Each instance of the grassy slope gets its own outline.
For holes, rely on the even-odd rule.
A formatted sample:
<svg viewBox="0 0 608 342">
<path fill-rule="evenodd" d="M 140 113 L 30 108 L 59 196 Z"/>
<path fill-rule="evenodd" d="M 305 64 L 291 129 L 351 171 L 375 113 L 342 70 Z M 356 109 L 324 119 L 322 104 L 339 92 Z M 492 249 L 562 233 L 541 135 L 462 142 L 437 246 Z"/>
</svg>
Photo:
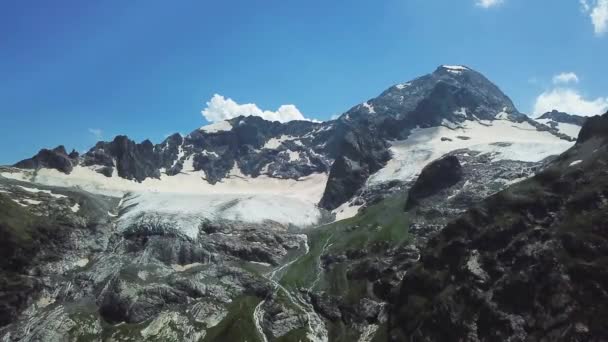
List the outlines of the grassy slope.
<svg viewBox="0 0 608 342">
<path fill-rule="evenodd" d="M 285 286 L 293 288 L 308 287 L 312 286 L 316 279 L 319 272 L 318 266 L 320 258 L 325 248 L 325 254 L 340 254 L 347 250 L 353 250 L 364 249 L 374 242 L 388 242 L 393 246 L 399 245 L 408 242 L 410 237 L 407 230 L 408 224 L 407 214 L 403 210 L 405 199 L 404 195 L 394 195 L 368 208 L 357 216 L 320 227 L 308 233 L 310 250 L 309 254 L 301 258 L 289 267 L 281 279 L 281 283 Z M 316 284 L 315 289 L 322 289 L 324 284 L 332 284 L 338 294 L 348 285 L 344 273 L 337 269 L 322 277 L 327 279 L 322 279 Z"/>
<path fill-rule="evenodd" d="M 368 249 L 374 242 L 388 242 L 389 246 L 396 246 L 408 243 L 411 239 L 408 230 L 408 214 L 403 211 L 406 197 L 400 194 L 388 198 L 368 208 L 356 216 L 351 218 L 320 227 L 308 233 L 310 250 L 309 254 L 301 258 L 290 266 L 282 277 L 281 282 L 285 287 L 295 289 L 304 287 L 342 297 L 346 303 L 355 304 L 367 294 L 367 284 L 365 280 L 354 280 L 347 277 L 348 262 L 334 264 L 327 272 L 319 270 L 319 259 L 324 254 L 342 254 L 348 250 L 357 250 Z M 340 322 L 329 322 L 328 327 L 330 341 L 354 341 L 359 337 L 357 332 Z M 384 336 L 384 331 L 385 327 L 381 327 L 377 336 Z"/>
</svg>

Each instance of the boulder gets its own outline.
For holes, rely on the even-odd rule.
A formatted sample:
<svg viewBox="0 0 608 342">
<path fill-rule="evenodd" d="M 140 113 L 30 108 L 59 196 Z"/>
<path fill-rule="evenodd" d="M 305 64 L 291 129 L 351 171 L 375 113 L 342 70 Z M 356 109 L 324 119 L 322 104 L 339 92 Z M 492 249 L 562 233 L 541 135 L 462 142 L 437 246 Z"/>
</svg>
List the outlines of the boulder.
<svg viewBox="0 0 608 342">
<path fill-rule="evenodd" d="M 434 161 L 427 165 L 421 172 L 418 178 L 410 190 L 406 207 L 407 210 L 415 206 L 420 200 L 433 195 L 444 189 L 448 188 L 459 182 L 463 176 L 462 166 L 456 156 L 450 155 Z"/>
</svg>

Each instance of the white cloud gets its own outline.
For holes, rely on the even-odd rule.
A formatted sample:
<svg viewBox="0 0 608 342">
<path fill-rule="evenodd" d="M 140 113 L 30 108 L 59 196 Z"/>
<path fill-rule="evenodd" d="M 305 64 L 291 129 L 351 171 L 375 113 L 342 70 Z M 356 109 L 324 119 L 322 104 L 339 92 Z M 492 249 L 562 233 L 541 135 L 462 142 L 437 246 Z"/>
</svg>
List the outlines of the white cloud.
<svg viewBox="0 0 608 342">
<path fill-rule="evenodd" d="M 305 118 L 295 105 L 283 105 L 279 107 L 277 111 L 261 110 L 257 105 L 252 103 L 244 104 L 239 104 L 230 98 L 226 98 L 220 94 L 216 94 L 206 103 L 207 107 L 201 112 L 205 119 L 210 122 L 217 122 L 241 116 L 259 116 L 266 120 L 273 121 L 286 122 L 296 120 L 300 120 L 313 121 Z"/>
<path fill-rule="evenodd" d="M 559 74 L 558 74 L 553 77 L 553 83 L 556 84 L 567 84 L 573 82 L 571 83 L 576 83 L 580 82 L 578 77 L 575 73 L 571 72 L 563 72 Z"/>
<path fill-rule="evenodd" d="M 608 32 L 608 0 L 580 0 L 581 8 L 584 13 L 589 15 L 591 19 L 594 29 L 596 35 L 600 36 Z"/>
<path fill-rule="evenodd" d="M 480 7 L 487 8 L 493 7 L 501 4 L 505 1 L 503 0 L 476 0 L 476 5 Z"/>
<path fill-rule="evenodd" d="M 103 132 L 101 129 L 93 128 L 89 128 L 88 130 L 97 140 L 101 140 L 103 137 Z"/>
<path fill-rule="evenodd" d="M 572 114 L 575 114 L 585 116 L 591 116 L 605 113 L 608 108 L 608 97 L 600 97 L 596 99 L 585 99 L 576 89 L 566 88 L 556 88 L 542 93 L 536 100 L 534 111 L 535 116 L 539 116 L 546 112 L 554 110 L 554 109 Z"/>
</svg>

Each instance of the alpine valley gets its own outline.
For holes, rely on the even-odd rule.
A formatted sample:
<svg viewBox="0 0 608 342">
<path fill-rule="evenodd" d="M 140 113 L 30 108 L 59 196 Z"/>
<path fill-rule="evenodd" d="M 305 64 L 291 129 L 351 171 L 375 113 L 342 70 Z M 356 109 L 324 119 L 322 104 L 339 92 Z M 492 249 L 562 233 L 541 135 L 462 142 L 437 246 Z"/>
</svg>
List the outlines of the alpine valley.
<svg viewBox="0 0 608 342">
<path fill-rule="evenodd" d="M 390 87 L 376 97 L 354 107 L 332 121 L 269 122 L 257 116 L 242 116 L 201 127 L 184 136 L 175 133 L 156 145 L 148 140 L 138 143 L 124 136 L 101 142 L 82 154 L 58 146 L 0 170 L 0 341 L 14 341 L 484 341 L 607 341 L 608 333 L 608 114 L 589 118 L 553 111 L 534 119 L 519 111 L 502 91 L 481 74 L 465 66 L 440 65 L 433 73 Z"/>
</svg>

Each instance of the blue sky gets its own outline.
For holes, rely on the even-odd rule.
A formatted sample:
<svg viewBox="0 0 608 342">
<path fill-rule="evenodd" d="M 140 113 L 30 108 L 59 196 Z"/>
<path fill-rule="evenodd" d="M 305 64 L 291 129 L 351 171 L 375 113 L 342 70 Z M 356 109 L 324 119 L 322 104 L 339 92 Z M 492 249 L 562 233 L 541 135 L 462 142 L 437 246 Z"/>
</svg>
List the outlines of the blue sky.
<svg viewBox="0 0 608 342">
<path fill-rule="evenodd" d="M 235 100 L 214 102 L 219 111 L 258 109 L 276 111 L 282 104 L 293 104 L 298 108 L 284 107 L 286 113 L 324 120 L 376 95 L 391 85 L 431 72 L 440 64 L 465 64 L 483 73 L 512 98 L 519 109 L 527 114 L 548 106 L 574 107 L 592 111 L 608 106 L 608 27 L 608 0 L 414 0 L 360 1 L 356 0 L 310 1 L 273 0 L 181 1 L 39 1 L 4 1 L 0 6 L 0 143 L 0 164 L 11 163 L 32 155 L 40 148 L 63 144 L 81 151 L 90 148 L 98 138 L 109 139 L 118 134 L 126 134 L 138 141 L 148 138 L 157 143 L 171 132 L 187 133 L 207 122 L 200 113 L 215 93 Z M 253 103 L 257 106 L 242 107 L 236 104 Z"/>
</svg>

